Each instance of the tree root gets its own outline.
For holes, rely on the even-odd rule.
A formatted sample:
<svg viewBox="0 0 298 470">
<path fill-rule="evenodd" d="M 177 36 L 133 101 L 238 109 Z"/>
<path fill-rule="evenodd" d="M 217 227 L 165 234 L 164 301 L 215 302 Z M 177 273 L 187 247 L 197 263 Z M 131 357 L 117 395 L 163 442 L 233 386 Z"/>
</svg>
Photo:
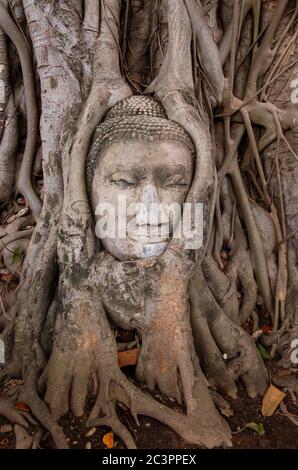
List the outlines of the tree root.
<svg viewBox="0 0 298 470">
<path fill-rule="evenodd" d="M 21 167 L 18 184 L 19 189 L 27 200 L 36 221 L 41 211 L 41 203 L 32 186 L 31 175 L 36 148 L 38 132 L 38 113 L 35 92 L 35 86 L 33 76 L 33 72 L 30 53 L 28 46 L 25 41 L 23 36 L 5 8 L 0 2 L 0 25 L 16 47 L 20 58 L 24 83 L 25 91 L 27 114 L 27 137 L 25 150 Z"/>
<path fill-rule="evenodd" d="M 16 115 L 16 111 L 13 94 L 11 92 L 8 102 L 6 112 L 7 113 L 4 131 L 0 145 L 0 180 L 1 184 L 0 189 L 0 208 L 2 209 L 8 203 L 11 198 L 15 174 L 15 160 L 18 143 L 18 124 Z"/>
<path fill-rule="evenodd" d="M 235 323 L 239 324 L 239 309 L 238 292 L 235 285 L 231 283 L 231 282 L 226 275 L 220 268 L 218 264 L 210 253 L 206 253 L 202 263 L 202 268 L 206 281 L 211 292 L 217 302 L 221 307 L 226 315 Z"/>
<path fill-rule="evenodd" d="M 204 372 L 209 383 L 214 387 L 218 388 L 235 399 L 237 395 L 237 389 L 234 378 L 227 369 L 223 357 L 223 355 L 217 345 L 212 335 L 206 318 L 200 307 L 198 300 L 199 293 L 193 284 L 191 290 L 191 320 L 196 350 L 201 362 Z"/>
<path fill-rule="evenodd" d="M 39 396 L 37 392 L 37 380 L 40 374 L 40 369 L 34 362 L 28 371 L 21 389 L 10 398 L 0 399 L 0 415 L 4 416 L 9 421 L 15 425 L 14 429 L 16 436 L 16 448 L 25 449 L 37 447 L 43 434 L 43 429 L 49 431 L 54 441 L 57 448 L 69 448 L 67 441 L 61 428 L 51 414 L 44 401 Z M 25 403 L 29 408 L 28 412 L 19 411 L 15 408 L 16 402 Z M 27 433 L 32 426 L 36 429 L 34 436 Z M 6 369 L 3 375 L 7 376 L 9 373 Z"/>
<path fill-rule="evenodd" d="M 32 436 L 22 427 L 18 425 L 14 425 L 14 431 L 16 439 L 16 444 L 15 448 L 18 449 L 30 449 L 32 448 L 33 440 L 33 436 Z"/>
<path fill-rule="evenodd" d="M 226 423 L 220 417 L 217 423 L 217 428 L 212 418 L 212 413 L 204 420 L 200 414 L 184 414 L 176 412 L 157 402 L 151 396 L 146 394 L 136 387 L 125 377 L 120 377 L 118 373 L 120 381 L 116 377 L 111 380 L 110 388 L 112 399 L 116 402 L 122 402 L 130 409 L 133 417 L 137 420 L 137 415 L 145 415 L 153 418 L 165 424 L 171 428 L 185 440 L 190 443 L 210 448 L 221 446 L 231 447 L 230 431 Z M 112 414 L 112 420 L 109 418 L 95 418 L 101 409 L 102 397 L 100 397 L 91 413 L 87 424 L 90 426 L 101 425 L 107 422 L 113 429 L 114 411 Z M 132 441 L 126 441 L 127 445 Z M 105 405 L 103 410 L 107 407 Z"/>
<path fill-rule="evenodd" d="M 90 415 L 88 426 L 108 424 L 124 441 L 131 449 L 135 446 L 131 435 L 121 423 L 117 417 L 116 408 L 117 403 L 122 402 L 130 409 L 137 422 L 137 415 L 142 414 L 150 416 L 163 422 L 181 435 L 187 441 L 208 447 L 224 445 L 230 446 L 230 436 L 227 424 L 221 418 L 215 408 L 204 381 L 203 376 L 198 370 L 190 386 L 192 391 L 186 393 L 187 414 L 174 412 L 144 393 L 129 381 L 120 370 L 117 361 L 117 348 L 115 340 L 102 308 L 98 304 L 98 298 L 89 293 L 88 298 L 76 303 L 76 317 L 81 330 L 70 328 L 70 322 L 62 327 L 54 344 L 53 352 L 47 365 L 42 380 L 46 385 L 46 391 L 45 400 L 50 406 L 52 416 L 56 419 L 68 412 L 70 408 L 76 416 L 81 416 L 84 412 L 84 406 L 91 378 L 95 372 L 99 385 L 98 398 Z M 44 426 L 45 421 L 40 414 L 33 410 L 34 414 Z M 187 382 L 193 376 L 191 372 Z M 45 428 L 50 429 L 47 422 Z M 31 402 L 30 408 L 35 402 Z"/>
<path fill-rule="evenodd" d="M 200 287 L 198 294 L 200 301 L 200 307 L 204 313 L 210 331 L 208 340 L 209 350 L 220 351 L 221 355 L 226 354 L 226 373 L 222 367 L 222 358 L 217 365 L 216 362 L 219 357 L 218 353 L 211 358 L 213 369 L 210 365 L 206 372 L 209 380 L 208 370 L 214 383 L 227 392 L 233 395 L 235 394 L 235 387 L 232 386 L 233 381 L 241 377 L 249 396 L 254 397 L 259 394 L 263 395 L 267 387 L 268 378 L 268 374 L 253 340 L 240 326 L 233 324 L 223 312 L 212 296 L 205 281 L 201 271 L 199 270 L 194 279 L 193 284 Z M 196 328 L 194 333 L 195 337 L 195 341 L 200 341 L 200 335 L 196 340 L 196 334 L 200 328 Z M 206 323 L 201 322 L 206 332 Z M 216 371 L 216 376 L 212 374 L 212 370 Z M 230 393 L 228 388 L 228 386 L 232 387 Z M 210 336 L 211 335 L 213 340 L 211 343 Z M 201 321 L 197 319 L 194 321 Z"/>
<path fill-rule="evenodd" d="M 25 379 L 24 389 L 20 396 L 20 400 L 28 405 L 34 417 L 38 419 L 38 420 L 45 429 L 49 431 L 54 441 L 57 448 L 65 449 L 69 448 L 67 441 L 61 428 L 50 412 L 44 401 L 40 398 L 37 392 L 37 381 L 40 374 L 40 369 L 36 364 L 32 364 Z"/>
<path fill-rule="evenodd" d="M 0 415 L 7 419 L 10 423 L 16 424 L 24 428 L 28 429 L 29 425 L 25 418 L 15 409 L 15 398 L 13 397 L 14 398 L 0 399 Z"/>
<path fill-rule="evenodd" d="M 230 432 L 228 426 L 221 417 L 216 417 L 217 422 L 214 421 L 212 400 L 206 405 L 209 411 L 204 418 L 198 410 L 185 414 L 172 410 L 139 389 L 120 371 L 117 364 L 107 370 L 104 366 L 98 369 L 98 379 L 100 386 L 98 397 L 87 422 L 87 426 L 109 426 L 123 441 L 128 448 L 136 448 L 135 443 L 131 434 L 121 422 L 117 414 L 117 404 L 122 402 L 129 410 L 138 425 L 138 415 L 145 415 L 160 421 L 174 430 L 187 442 L 209 448 L 221 446 L 231 447 Z M 37 396 L 34 383 L 38 368 L 34 367 L 35 373 L 30 371 L 30 376 L 26 378 L 24 390 L 19 399 L 25 402 L 29 407 L 33 416 L 37 418 L 44 428 L 50 432 L 58 448 L 67 448 L 68 446 L 62 431 L 55 420 L 59 414 L 53 405 L 52 412 L 56 417 L 51 414 L 43 401 Z M 20 426 L 28 428 L 27 422 L 15 410 L 16 418 L 6 412 L 6 418 L 13 422 L 17 422 Z M 78 383 L 79 377 L 73 377 L 79 387 L 78 393 L 84 394 L 88 384 L 88 376 L 84 375 L 85 385 Z M 55 391 L 57 399 L 57 393 L 63 401 L 66 393 L 63 382 L 59 384 Z M 49 392 L 45 398 L 53 403 Z M 201 390 L 197 390 L 198 397 L 202 397 Z M 75 404 L 72 400 L 72 409 Z M 60 365 L 59 372 L 62 370 Z"/>
</svg>

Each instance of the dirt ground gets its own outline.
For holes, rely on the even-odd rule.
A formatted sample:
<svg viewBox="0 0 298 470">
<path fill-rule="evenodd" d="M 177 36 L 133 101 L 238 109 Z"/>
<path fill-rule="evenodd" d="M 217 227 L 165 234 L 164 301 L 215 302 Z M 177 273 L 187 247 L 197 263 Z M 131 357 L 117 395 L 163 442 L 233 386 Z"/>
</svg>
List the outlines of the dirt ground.
<svg viewBox="0 0 298 470">
<path fill-rule="evenodd" d="M 272 417 L 263 417 L 261 413 L 262 398 L 251 399 L 247 395 L 243 387 L 239 384 L 238 398 L 235 400 L 225 396 L 225 398 L 233 412 L 233 416 L 226 418 L 231 428 L 234 448 L 251 449 L 259 448 L 280 449 L 298 449 L 298 427 L 294 424 L 278 409 Z M 138 448 L 143 449 L 194 449 L 198 447 L 186 443 L 173 431 L 155 420 L 145 417 L 139 417 L 139 426 L 134 422 L 129 413 L 119 408 L 119 413 L 123 422 L 130 430 L 134 436 Z M 92 429 L 93 434 L 88 436 L 88 430 L 85 426 L 87 414 L 81 418 L 75 418 L 70 415 L 64 417 L 59 421 L 68 439 L 71 448 L 91 448 L 96 449 L 105 448 L 103 441 L 104 434 L 111 432 L 109 428 Z M 0 448 L 14 449 L 15 441 L 13 430 L 6 432 L 0 432 Z M 291 413 L 298 416 L 298 405 L 287 395 L 284 402 Z M 244 427 L 251 422 L 263 424 L 265 434 L 261 436 L 249 428 Z M 265 362 L 272 373 L 278 371 L 275 361 L 270 360 Z M 51 439 L 47 436 L 40 447 L 47 448 L 54 448 Z M 115 435 L 114 442 L 114 448 L 124 448 L 122 443 Z M 10 424 L 0 417 L 0 427 Z M 164 398 L 157 394 L 157 398 L 165 402 Z M 89 403 L 87 408 L 91 408 L 93 403 Z M 129 375 L 133 372 L 130 368 Z M 171 406 L 176 407 L 172 402 Z M 4 390 L 2 386 L 2 395 Z"/>
</svg>

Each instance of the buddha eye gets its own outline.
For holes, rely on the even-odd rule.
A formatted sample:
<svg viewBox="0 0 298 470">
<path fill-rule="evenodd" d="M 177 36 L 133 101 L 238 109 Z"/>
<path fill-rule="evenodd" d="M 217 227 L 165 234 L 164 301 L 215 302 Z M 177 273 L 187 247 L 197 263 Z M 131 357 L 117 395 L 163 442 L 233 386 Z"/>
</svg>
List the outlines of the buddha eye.
<svg viewBox="0 0 298 470">
<path fill-rule="evenodd" d="M 188 182 L 185 177 L 186 176 L 182 175 L 178 174 L 180 175 L 173 175 L 169 177 L 164 181 L 164 185 L 167 187 L 180 188 L 184 188 L 188 187 Z"/>
<path fill-rule="evenodd" d="M 132 187 L 136 186 L 136 181 L 131 178 L 116 177 L 112 177 L 110 180 L 111 183 L 123 189 Z"/>
</svg>

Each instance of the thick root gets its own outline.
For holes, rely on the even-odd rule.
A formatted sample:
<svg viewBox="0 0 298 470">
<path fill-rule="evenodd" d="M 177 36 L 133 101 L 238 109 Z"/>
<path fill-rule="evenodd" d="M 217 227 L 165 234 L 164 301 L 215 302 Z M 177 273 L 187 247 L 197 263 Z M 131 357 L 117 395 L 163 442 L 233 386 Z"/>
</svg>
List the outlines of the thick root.
<svg viewBox="0 0 298 470">
<path fill-rule="evenodd" d="M 15 448 L 18 449 L 31 449 L 32 447 L 34 438 L 22 427 L 16 424 L 14 427 L 14 431 L 16 439 L 16 444 Z"/>
<path fill-rule="evenodd" d="M 227 374 L 222 384 L 218 378 L 219 384 L 224 391 L 227 377 L 231 377 L 235 380 L 241 378 L 243 381 L 249 396 L 254 397 L 259 394 L 263 395 L 267 387 L 268 379 L 268 373 L 260 355 L 251 336 L 243 330 L 240 326 L 236 325 L 230 321 L 216 302 L 209 290 L 201 270 L 199 270 L 194 279 L 195 286 L 199 286 L 200 307 L 203 311 L 209 327 L 211 335 L 223 357 L 225 354 Z"/>
<path fill-rule="evenodd" d="M 87 425 L 92 426 L 107 424 L 122 437 L 128 447 L 135 448 L 131 436 L 119 421 L 115 411 L 117 402 L 122 403 L 128 407 L 138 425 L 137 415 L 145 415 L 153 418 L 167 425 L 180 435 L 187 442 L 209 448 L 224 446 L 230 447 L 231 443 L 230 432 L 228 426 L 220 416 L 216 417 L 217 423 L 214 422 L 213 407 L 212 401 L 208 402 L 202 400 L 210 413 L 205 419 L 198 413 L 185 414 L 174 411 L 170 409 L 139 389 L 120 372 L 113 373 L 113 378 L 106 387 L 109 403 L 103 393 L 99 394 L 97 401 L 91 413 Z M 104 417 L 98 418 L 100 412 L 104 413 Z"/>
<path fill-rule="evenodd" d="M 8 421 L 12 423 L 28 429 L 29 425 L 25 418 L 15 409 L 15 399 L 0 399 L 0 415 L 7 419 Z"/>
<path fill-rule="evenodd" d="M 37 381 L 40 374 L 40 369 L 34 362 L 25 379 L 25 383 L 23 392 L 20 396 L 20 400 L 26 403 L 29 407 L 33 416 L 37 418 L 44 428 L 49 431 L 54 441 L 57 448 L 65 449 L 69 448 L 67 441 L 62 429 L 57 422 L 50 412 L 46 404 L 39 396 L 37 392 Z"/>
<path fill-rule="evenodd" d="M 201 311 L 199 299 L 198 300 L 199 291 L 193 287 L 191 289 L 191 316 L 192 328 L 195 341 L 196 350 L 199 357 L 206 377 L 210 385 L 221 390 L 235 399 L 237 395 L 237 389 L 234 378 L 227 369 L 223 356 L 212 335 L 207 321 L 203 312 Z"/>
<path fill-rule="evenodd" d="M 183 392 L 187 406 L 187 414 L 178 413 L 171 410 L 143 392 L 129 381 L 120 370 L 117 361 L 117 346 L 110 327 L 101 306 L 93 304 L 89 295 L 89 299 L 77 304 L 77 312 L 80 316 L 80 323 L 83 329 L 78 333 L 65 328 L 58 337 L 44 375 L 43 380 L 46 384 L 46 390 L 45 401 L 49 404 L 52 414 L 56 419 L 71 410 L 77 416 L 84 414 L 84 406 L 90 382 L 95 373 L 99 384 L 98 398 L 90 416 L 88 424 L 109 425 L 123 440 L 128 447 L 134 448 L 133 438 L 117 417 L 116 409 L 117 403 L 122 402 L 128 407 L 135 418 L 140 414 L 149 416 L 161 421 L 173 429 L 187 441 L 199 445 L 210 447 L 223 445 L 227 446 L 231 445 L 229 428 L 216 410 L 198 365 L 193 376 L 183 368 L 184 362 L 178 365 L 183 385 Z M 184 361 L 184 354 L 182 350 L 180 361 Z"/>
</svg>

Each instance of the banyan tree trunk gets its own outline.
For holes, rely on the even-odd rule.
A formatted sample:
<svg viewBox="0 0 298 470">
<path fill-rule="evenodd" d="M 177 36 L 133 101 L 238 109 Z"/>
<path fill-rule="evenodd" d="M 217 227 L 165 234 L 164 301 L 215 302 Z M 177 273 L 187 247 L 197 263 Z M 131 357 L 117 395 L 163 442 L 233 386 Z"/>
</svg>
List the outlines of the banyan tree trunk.
<svg viewBox="0 0 298 470">
<path fill-rule="evenodd" d="M 293 0 L 264 1 L 258 0 L 213 1 L 205 0 L 63 0 L 0 0 L 0 99 L 0 175 L 0 199 L 3 227 L 1 233 L 3 263 L 17 280 L 19 286 L 2 297 L 0 318 L 1 340 L 5 347 L 5 363 L 0 371 L 1 379 L 19 378 L 24 380 L 13 397 L 0 399 L 0 414 L 26 430 L 33 423 L 38 439 L 48 430 L 58 448 L 69 447 L 58 419 L 67 413 L 84 416 L 86 400 L 93 395 L 94 405 L 87 421 L 87 426 L 109 426 L 129 448 L 136 447 L 132 435 L 119 418 L 117 405 L 122 403 L 138 423 L 138 415 L 147 415 L 165 423 L 190 443 L 206 447 L 231 446 L 231 431 L 215 405 L 213 390 L 236 398 L 239 379 L 251 398 L 265 393 L 269 377 L 253 335 L 265 317 L 274 330 L 261 341 L 273 354 L 282 354 L 283 365 L 290 366 L 291 341 L 297 337 L 298 312 L 297 229 L 298 210 L 296 65 L 298 4 Z M 168 118 L 183 127 L 194 143 L 196 154 L 194 176 L 186 201 L 204 203 L 204 244 L 196 250 L 184 250 L 181 242 L 173 239 L 162 257 L 120 262 L 102 249 L 95 234 L 94 219 L 86 189 L 85 166 L 94 131 L 111 107 L 134 94 L 150 95 L 162 104 Z M 141 345 L 134 380 L 119 368 L 115 326 L 134 331 Z M 177 401 L 175 411 L 157 400 L 155 390 Z M 31 411 L 25 416 L 15 409 L 15 402 L 25 402 Z M 21 262 L 18 270 L 12 269 L 16 251 Z M 28 210 L 18 206 L 23 197 Z"/>
</svg>

